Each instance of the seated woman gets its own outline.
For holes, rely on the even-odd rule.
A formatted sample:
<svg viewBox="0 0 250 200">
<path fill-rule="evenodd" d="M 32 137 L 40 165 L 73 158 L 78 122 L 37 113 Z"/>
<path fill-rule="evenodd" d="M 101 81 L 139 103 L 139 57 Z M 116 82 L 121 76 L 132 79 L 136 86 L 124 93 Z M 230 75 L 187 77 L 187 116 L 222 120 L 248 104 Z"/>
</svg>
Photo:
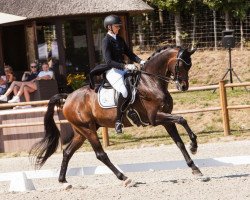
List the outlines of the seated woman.
<svg viewBox="0 0 250 200">
<path fill-rule="evenodd" d="M 0 95 L 4 94 L 6 90 L 15 79 L 15 78 L 12 67 L 8 66 L 7 64 L 4 68 L 5 75 L 2 75 L 0 78 Z M 1 98 L 0 100 L 1 102 Z"/>
<path fill-rule="evenodd" d="M 38 68 L 36 63 L 31 63 L 30 66 L 30 71 L 25 71 L 22 77 L 22 81 L 13 81 L 7 90 L 4 94 L 0 96 L 0 101 L 7 101 L 7 97 L 13 92 L 16 96 L 20 88 L 22 83 L 26 81 L 31 81 L 37 77 L 38 73 Z"/>
<path fill-rule="evenodd" d="M 20 98 L 24 93 L 24 95 L 26 102 L 28 102 L 30 101 L 30 97 L 29 93 L 31 93 L 37 90 L 37 86 L 35 81 L 38 80 L 48 80 L 52 79 L 54 75 L 52 71 L 49 71 L 49 68 L 48 63 L 43 63 L 42 66 L 43 71 L 39 72 L 39 73 L 35 79 L 29 81 L 21 82 L 20 88 L 19 89 L 15 95 L 12 99 L 7 102 L 12 103 L 16 103 L 20 102 Z M 6 96 L 2 98 L 4 99 L 5 98 L 7 99 L 6 93 L 5 95 L 0 96 L 0 100 L 2 100 L 3 101 L 1 97 L 4 96 Z"/>
</svg>

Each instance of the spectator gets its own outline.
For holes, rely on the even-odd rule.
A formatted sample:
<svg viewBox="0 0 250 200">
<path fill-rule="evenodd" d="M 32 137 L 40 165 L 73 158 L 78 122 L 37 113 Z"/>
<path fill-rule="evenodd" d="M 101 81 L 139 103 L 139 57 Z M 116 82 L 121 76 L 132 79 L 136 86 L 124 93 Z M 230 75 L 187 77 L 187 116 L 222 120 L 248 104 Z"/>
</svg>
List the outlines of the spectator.
<svg viewBox="0 0 250 200">
<path fill-rule="evenodd" d="M 6 90 L 6 86 L 7 88 L 6 83 L 6 76 L 5 75 L 1 75 L 0 78 L 0 95 L 4 94 Z"/>
<path fill-rule="evenodd" d="M 7 64 L 4 68 L 5 75 L 1 76 L 0 79 L 0 95 L 4 94 L 6 90 L 11 84 L 14 80 L 15 82 L 15 78 L 12 67 L 8 66 Z"/>
<path fill-rule="evenodd" d="M 10 86 L 5 93 L 5 94 L 0 96 L 0 101 L 7 101 L 7 98 L 13 91 L 16 96 L 21 86 L 24 82 L 28 82 L 33 80 L 37 77 L 38 73 L 38 67 L 36 63 L 31 63 L 30 66 L 30 71 L 25 71 L 22 77 L 22 81 L 13 81 Z"/>
<path fill-rule="evenodd" d="M 34 79 L 30 81 L 24 82 L 22 82 L 22 83 L 19 90 L 15 96 L 10 100 L 7 102 L 12 103 L 16 103 L 20 102 L 20 98 L 23 93 L 26 101 L 27 102 L 31 101 L 30 100 L 30 93 L 31 93 L 37 90 L 37 86 L 35 81 L 38 80 L 49 80 L 53 78 L 53 76 L 54 76 L 52 71 L 49 71 L 49 67 L 48 63 L 43 63 L 42 66 L 42 70 L 44 71 L 39 72 L 38 76 Z M 1 101 L 1 97 L 0 99 Z"/>
</svg>

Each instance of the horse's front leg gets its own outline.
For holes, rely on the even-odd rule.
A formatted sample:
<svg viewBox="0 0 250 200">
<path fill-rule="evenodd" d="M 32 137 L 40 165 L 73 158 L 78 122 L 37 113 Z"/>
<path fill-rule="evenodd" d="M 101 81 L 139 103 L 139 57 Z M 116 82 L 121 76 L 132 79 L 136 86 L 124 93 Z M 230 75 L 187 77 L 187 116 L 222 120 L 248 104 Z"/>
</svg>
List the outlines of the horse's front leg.
<svg viewBox="0 0 250 200">
<path fill-rule="evenodd" d="M 196 154 L 198 146 L 197 143 L 197 137 L 193 132 L 189 126 L 186 119 L 185 119 L 181 116 L 174 115 L 167 113 L 159 112 L 157 113 L 159 122 L 160 124 L 163 120 L 165 124 L 166 123 L 175 123 L 179 124 L 183 126 L 187 132 L 191 141 L 190 146 L 190 150 L 192 154 Z M 157 121 L 156 123 L 158 123 Z"/>
<path fill-rule="evenodd" d="M 159 125 L 163 125 L 173 140 L 181 151 L 185 159 L 188 166 L 192 169 L 192 173 L 195 175 L 202 175 L 201 171 L 199 169 L 194 163 L 190 156 L 189 155 L 181 138 L 179 135 L 178 131 L 175 124 L 171 121 L 171 119 L 169 115 L 165 113 L 157 113 L 156 118 L 156 124 Z"/>
</svg>

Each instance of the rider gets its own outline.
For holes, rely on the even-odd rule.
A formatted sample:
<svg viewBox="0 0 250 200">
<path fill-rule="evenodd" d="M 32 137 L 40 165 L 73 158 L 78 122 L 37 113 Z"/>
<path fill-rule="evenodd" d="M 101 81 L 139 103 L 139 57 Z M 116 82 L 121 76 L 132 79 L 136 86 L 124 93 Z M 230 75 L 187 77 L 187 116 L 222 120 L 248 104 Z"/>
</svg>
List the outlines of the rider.
<svg viewBox="0 0 250 200">
<path fill-rule="evenodd" d="M 118 35 L 119 30 L 122 25 L 121 19 L 115 15 L 110 15 L 105 18 L 104 23 L 104 27 L 108 31 L 102 42 L 102 52 L 104 59 L 106 63 L 110 68 L 106 73 L 106 77 L 109 82 L 113 87 L 116 90 L 120 93 L 118 100 L 117 109 L 117 116 L 115 125 L 115 129 L 117 133 L 122 133 L 122 118 L 123 114 L 128 106 L 131 96 L 128 92 L 127 88 L 125 87 L 124 80 L 124 76 L 127 70 L 134 70 L 138 68 L 133 64 L 125 64 L 124 58 L 124 54 L 132 61 L 137 63 L 144 64 L 145 62 L 132 52 L 128 47 L 123 38 Z"/>
</svg>

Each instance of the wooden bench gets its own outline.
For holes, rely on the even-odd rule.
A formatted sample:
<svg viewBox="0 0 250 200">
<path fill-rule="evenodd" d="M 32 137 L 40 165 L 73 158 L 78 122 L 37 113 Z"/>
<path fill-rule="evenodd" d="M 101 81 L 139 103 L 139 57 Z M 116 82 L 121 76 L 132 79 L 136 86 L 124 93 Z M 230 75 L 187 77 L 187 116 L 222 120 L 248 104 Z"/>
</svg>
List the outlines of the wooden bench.
<svg viewBox="0 0 250 200">
<path fill-rule="evenodd" d="M 37 86 L 37 90 L 31 93 L 30 94 L 30 99 L 31 101 L 48 100 L 54 95 L 58 93 L 58 85 L 56 80 L 54 79 L 50 80 L 37 80 L 36 82 Z M 22 94 L 21 101 L 23 102 L 26 100 Z"/>
</svg>

